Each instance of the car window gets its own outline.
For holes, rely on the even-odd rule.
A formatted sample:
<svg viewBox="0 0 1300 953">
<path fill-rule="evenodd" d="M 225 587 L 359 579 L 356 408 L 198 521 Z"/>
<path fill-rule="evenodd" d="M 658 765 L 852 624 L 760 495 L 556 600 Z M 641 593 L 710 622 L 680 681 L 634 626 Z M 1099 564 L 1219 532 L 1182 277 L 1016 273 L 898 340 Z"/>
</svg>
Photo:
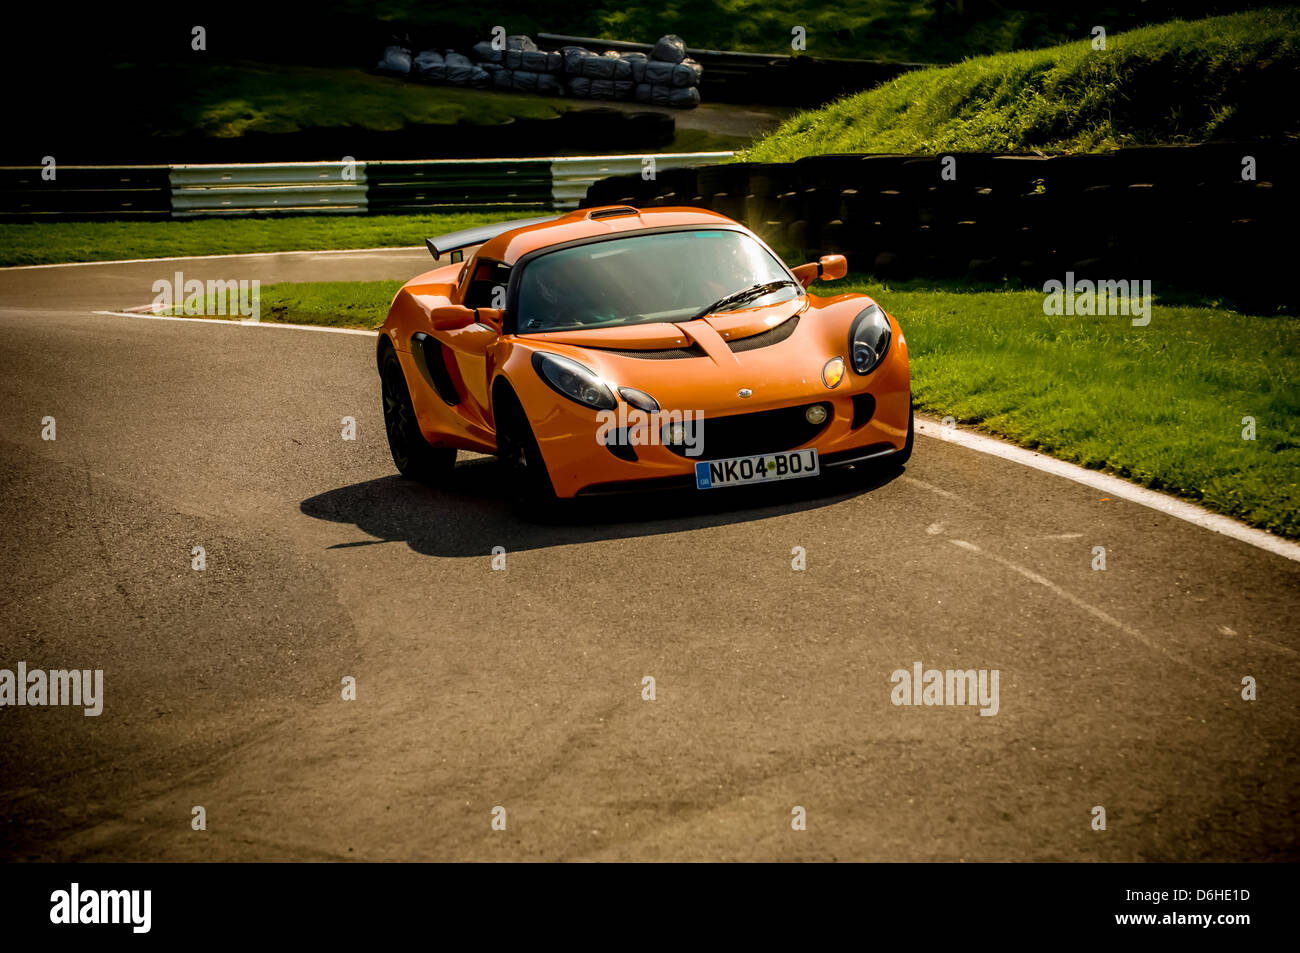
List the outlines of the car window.
<svg viewBox="0 0 1300 953">
<path fill-rule="evenodd" d="M 479 259 L 474 262 L 474 270 L 465 293 L 463 304 L 470 308 L 504 308 L 504 298 L 510 275 L 510 267 L 500 262 Z"/>
<path fill-rule="evenodd" d="M 727 295 L 764 283 L 791 279 L 787 271 L 775 257 L 749 235 L 733 230 L 706 229 L 634 235 L 564 248 L 538 256 L 523 265 L 515 307 L 515 325 L 518 333 L 540 332 L 682 320 L 694 317 L 701 309 Z M 803 295 L 802 287 L 787 285 L 743 303 L 744 308 L 766 305 Z"/>
</svg>

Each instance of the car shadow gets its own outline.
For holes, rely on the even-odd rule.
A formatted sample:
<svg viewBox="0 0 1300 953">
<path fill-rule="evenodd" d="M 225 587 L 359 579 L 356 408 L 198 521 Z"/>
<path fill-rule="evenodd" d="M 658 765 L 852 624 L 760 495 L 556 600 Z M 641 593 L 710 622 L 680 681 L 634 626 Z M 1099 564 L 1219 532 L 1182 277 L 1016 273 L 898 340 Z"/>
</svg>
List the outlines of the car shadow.
<svg viewBox="0 0 1300 953">
<path fill-rule="evenodd" d="M 657 535 L 763 519 L 825 507 L 859 496 L 893 480 L 902 470 L 843 471 L 808 480 L 790 480 L 767 486 L 733 488 L 725 490 L 640 493 L 567 501 L 556 518 L 543 523 L 528 522 L 513 514 L 501 470 L 494 458 L 485 457 L 458 464 L 448 486 L 433 489 L 395 475 L 346 486 L 311 497 L 300 504 L 301 512 L 316 519 L 352 525 L 374 538 L 330 547 L 343 548 L 401 541 L 420 554 L 448 557 L 482 557 L 499 545 L 511 553 L 599 540 Z"/>
</svg>

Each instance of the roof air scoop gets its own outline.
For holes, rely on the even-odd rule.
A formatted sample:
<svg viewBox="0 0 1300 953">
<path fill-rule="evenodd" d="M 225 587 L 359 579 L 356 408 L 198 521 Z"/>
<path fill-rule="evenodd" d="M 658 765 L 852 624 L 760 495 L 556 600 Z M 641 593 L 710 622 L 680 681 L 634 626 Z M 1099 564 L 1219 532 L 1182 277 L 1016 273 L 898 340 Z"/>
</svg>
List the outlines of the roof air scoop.
<svg viewBox="0 0 1300 953">
<path fill-rule="evenodd" d="M 638 209 L 628 206 L 613 206 L 596 209 L 588 213 L 586 217 L 589 220 L 595 220 L 632 215 L 638 217 L 640 213 Z"/>
</svg>

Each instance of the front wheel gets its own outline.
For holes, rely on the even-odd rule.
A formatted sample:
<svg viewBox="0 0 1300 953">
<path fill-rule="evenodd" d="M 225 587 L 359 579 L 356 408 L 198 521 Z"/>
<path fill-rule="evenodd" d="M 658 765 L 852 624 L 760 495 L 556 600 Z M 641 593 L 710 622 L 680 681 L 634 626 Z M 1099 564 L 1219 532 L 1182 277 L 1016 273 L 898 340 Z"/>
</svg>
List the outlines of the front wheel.
<svg viewBox="0 0 1300 953">
<path fill-rule="evenodd" d="M 382 360 L 381 379 L 385 428 L 391 453 L 395 466 L 404 477 L 435 486 L 445 484 L 454 469 L 457 452 L 454 448 L 437 448 L 430 446 L 420 430 L 404 374 L 395 351 L 389 349 Z"/>
<path fill-rule="evenodd" d="M 545 463 L 525 413 L 517 398 L 509 392 L 502 394 L 496 412 L 498 456 L 503 467 L 512 504 L 518 514 L 527 517 L 545 519 L 554 515 L 558 505 L 558 500 Z"/>
</svg>

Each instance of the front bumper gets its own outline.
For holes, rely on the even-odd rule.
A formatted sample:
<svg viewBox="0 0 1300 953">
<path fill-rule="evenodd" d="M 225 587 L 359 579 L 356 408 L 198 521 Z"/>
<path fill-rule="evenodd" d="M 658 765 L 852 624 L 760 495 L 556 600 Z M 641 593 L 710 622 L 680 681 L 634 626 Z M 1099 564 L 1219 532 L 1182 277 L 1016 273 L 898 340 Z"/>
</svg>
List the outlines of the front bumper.
<svg viewBox="0 0 1300 953">
<path fill-rule="evenodd" d="M 660 443 L 612 447 L 598 442 L 595 415 L 577 406 L 574 416 L 581 415 L 586 426 L 564 427 L 557 433 L 553 419 L 536 428 L 538 441 L 556 492 L 562 498 L 664 489 L 694 488 L 695 463 L 714 459 L 815 447 L 823 470 L 863 463 L 902 451 L 906 440 L 910 410 L 910 386 L 905 366 L 901 380 L 884 378 L 858 390 L 826 391 L 776 407 L 747 413 L 705 414 L 703 428 L 704 439 L 698 456 L 687 456 Z M 735 440 L 735 432 L 748 429 L 731 427 L 720 451 L 710 451 L 709 422 L 724 419 L 729 423 L 739 423 L 743 417 L 757 417 L 787 408 L 796 409 L 812 403 L 825 404 L 831 412 L 812 438 L 791 444 L 790 433 L 774 431 L 766 442 L 760 430 L 748 444 Z M 864 418 L 864 403 L 869 405 L 870 415 Z"/>
</svg>

